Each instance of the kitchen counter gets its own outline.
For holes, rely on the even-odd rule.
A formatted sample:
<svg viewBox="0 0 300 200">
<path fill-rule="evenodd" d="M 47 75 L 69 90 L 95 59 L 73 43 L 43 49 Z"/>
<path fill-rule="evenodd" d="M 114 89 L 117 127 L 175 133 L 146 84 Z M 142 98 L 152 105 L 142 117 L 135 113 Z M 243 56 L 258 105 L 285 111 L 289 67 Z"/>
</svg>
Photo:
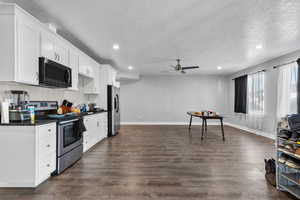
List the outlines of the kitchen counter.
<svg viewBox="0 0 300 200">
<path fill-rule="evenodd" d="M 46 120 L 35 120 L 34 124 L 33 122 L 32 124 L 31 121 L 16 122 L 4 123 L 0 123 L 0 126 L 38 126 L 51 123 L 56 122 L 58 121 L 55 119 L 48 119 Z"/>
<path fill-rule="evenodd" d="M 32 124 L 31 121 L 16 122 L 4 123 L 0 123 L 0 126 L 38 126 L 51 123 L 56 122 L 59 120 L 57 119 L 44 119 L 42 120 L 35 120 L 34 124 L 33 122 Z M 84 116 L 97 114 L 107 112 L 106 110 L 102 110 L 104 111 L 93 112 L 89 112 L 81 113 L 77 115 L 74 116 L 84 117 Z"/>
<path fill-rule="evenodd" d="M 92 112 L 88 112 L 80 113 L 80 116 L 84 117 L 82 116 L 84 116 L 97 114 L 106 112 L 108 111 L 104 110 L 102 111 Z"/>
</svg>

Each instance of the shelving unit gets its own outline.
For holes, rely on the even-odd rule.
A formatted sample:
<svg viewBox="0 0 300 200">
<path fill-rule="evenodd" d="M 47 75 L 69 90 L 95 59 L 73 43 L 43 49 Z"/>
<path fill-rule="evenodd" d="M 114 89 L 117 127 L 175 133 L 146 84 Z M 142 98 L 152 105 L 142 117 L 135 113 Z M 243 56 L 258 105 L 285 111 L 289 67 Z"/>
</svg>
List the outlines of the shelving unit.
<svg viewBox="0 0 300 200">
<path fill-rule="evenodd" d="M 279 133 L 281 129 L 277 129 L 276 146 L 277 153 L 276 164 L 277 168 L 276 171 L 277 185 L 277 189 L 287 192 L 293 195 L 299 199 L 300 199 L 300 170 L 293 168 L 292 168 L 285 164 L 278 162 L 279 157 L 283 154 L 287 155 L 291 157 L 300 161 L 300 155 L 295 154 L 287 150 L 282 147 L 282 143 L 287 144 L 297 145 L 300 149 L 300 145 L 296 142 L 288 140 L 278 137 L 278 133 Z"/>
</svg>

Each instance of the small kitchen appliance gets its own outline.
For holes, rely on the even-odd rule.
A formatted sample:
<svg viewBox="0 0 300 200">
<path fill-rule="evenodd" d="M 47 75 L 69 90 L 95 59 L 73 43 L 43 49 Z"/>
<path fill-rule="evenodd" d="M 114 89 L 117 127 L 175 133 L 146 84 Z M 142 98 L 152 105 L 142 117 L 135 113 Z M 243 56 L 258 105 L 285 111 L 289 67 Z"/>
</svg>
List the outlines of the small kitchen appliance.
<svg viewBox="0 0 300 200">
<path fill-rule="evenodd" d="M 17 90 L 11 90 L 6 92 L 7 98 L 8 99 L 10 103 L 9 108 L 9 120 L 13 122 L 19 121 L 23 121 L 30 120 L 30 113 L 28 109 L 27 110 L 27 105 L 29 101 L 29 95 L 27 91 Z"/>
<path fill-rule="evenodd" d="M 55 88 L 64 88 L 71 87 L 72 85 L 72 69 L 68 67 L 43 57 L 39 57 L 39 83 L 41 86 Z"/>
</svg>

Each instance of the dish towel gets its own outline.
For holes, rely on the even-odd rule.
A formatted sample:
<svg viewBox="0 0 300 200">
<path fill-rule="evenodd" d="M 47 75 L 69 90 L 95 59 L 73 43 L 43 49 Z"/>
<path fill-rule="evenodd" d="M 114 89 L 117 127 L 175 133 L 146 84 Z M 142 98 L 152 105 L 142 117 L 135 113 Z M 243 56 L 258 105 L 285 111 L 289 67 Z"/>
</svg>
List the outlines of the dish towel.
<svg viewBox="0 0 300 200">
<path fill-rule="evenodd" d="M 78 121 L 75 125 L 74 127 L 76 135 L 79 137 L 81 137 L 83 132 L 87 131 L 86 130 L 86 126 L 85 128 L 84 122 L 82 117 L 80 117 Z"/>
</svg>

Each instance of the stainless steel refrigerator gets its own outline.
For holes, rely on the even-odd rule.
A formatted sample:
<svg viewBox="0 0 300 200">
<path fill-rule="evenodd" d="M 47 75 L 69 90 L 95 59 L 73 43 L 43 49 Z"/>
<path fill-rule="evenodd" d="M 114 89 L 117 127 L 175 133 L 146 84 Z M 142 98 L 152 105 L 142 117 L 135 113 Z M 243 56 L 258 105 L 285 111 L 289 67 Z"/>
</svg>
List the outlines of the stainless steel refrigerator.
<svg viewBox="0 0 300 200">
<path fill-rule="evenodd" d="M 111 85 L 108 85 L 107 88 L 107 97 L 108 123 L 108 137 L 114 136 L 117 135 L 120 128 L 120 89 Z"/>
</svg>

